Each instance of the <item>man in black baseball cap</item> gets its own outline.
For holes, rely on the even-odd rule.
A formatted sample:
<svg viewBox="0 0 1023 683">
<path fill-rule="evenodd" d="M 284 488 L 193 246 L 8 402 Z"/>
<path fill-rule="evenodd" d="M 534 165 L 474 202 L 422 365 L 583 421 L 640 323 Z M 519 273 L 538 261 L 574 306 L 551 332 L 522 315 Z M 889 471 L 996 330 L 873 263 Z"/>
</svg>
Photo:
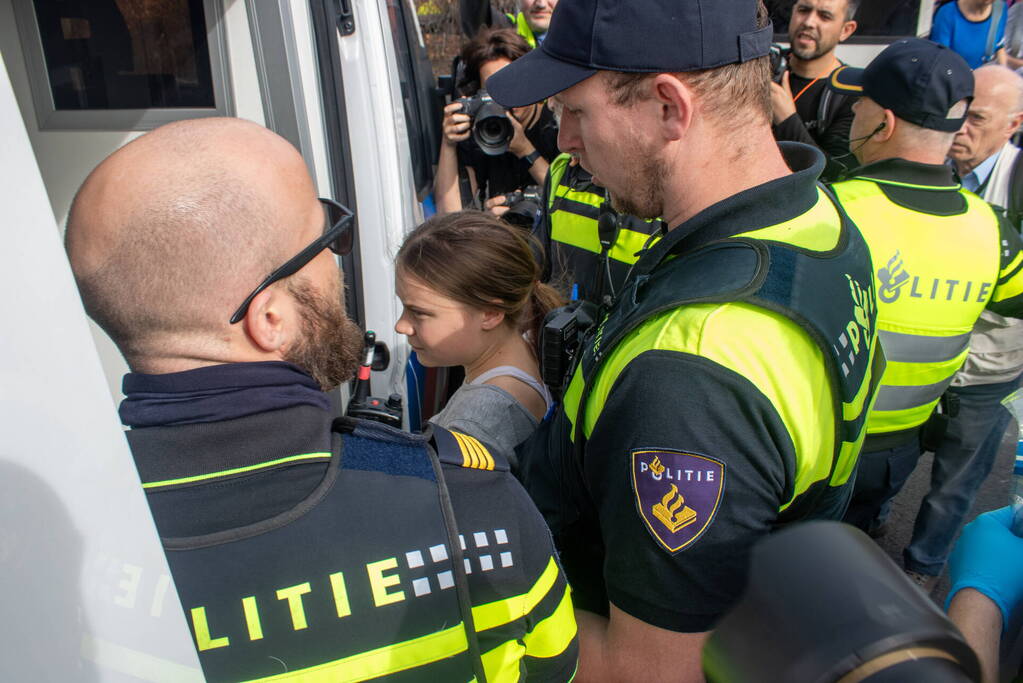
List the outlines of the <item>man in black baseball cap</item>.
<svg viewBox="0 0 1023 683">
<path fill-rule="evenodd" d="M 560 412 L 522 454 L 522 478 L 553 529 L 571 583 L 581 637 L 579 680 L 701 680 L 700 651 L 708 631 L 737 598 L 745 584 L 749 549 L 757 539 L 791 520 L 841 517 L 852 489 L 849 483 L 877 368 L 870 265 L 865 243 L 816 183 L 825 161 L 818 149 L 795 143 L 776 144 L 772 136 L 768 54 L 771 30 L 763 4 L 754 0 L 559 0 L 544 44 L 488 79 L 487 90 L 502 104 L 515 107 L 550 97 L 561 117 L 559 142 L 608 192 L 616 210 L 646 218 L 662 217 L 670 228 L 660 241 L 644 249 L 600 325 L 582 340 Z M 579 246 L 599 250 L 598 234 Z M 850 347 L 848 326 L 858 335 Z"/>
<path fill-rule="evenodd" d="M 922 448 L 934 450 L 933 442 L 940 441 L 951 410 L 940 398 L 968 353 L 970 331 L 984 308 L 1015 318 L 1023 314 L 1023 273 L 1016 263 L 1021 260 L 1019 237 L 977 196 L 962 189 L 951 167 L 944 163 L 956 132 L 962 127 L 973 94 L 974 76 L 961 56 L 944 46 L 915 37 L 891 44 L 864 69 L 842 68 L 833 74 L 829 87 L 861 96 L 855 105 L 850 147 L 861 165 L 832 188 L 870 245 L 876 277 L 879 334 L 889 363 L 876 402 L 870 413 L 852 501 L 845 520 L 875 535 L 881 532 L 890 502 L 914 469 Z M 938 576 L 910 573 L 923 588 L 933 588 Z M 940 402 L 945 409 L 934 413 Z"/>
</svg>

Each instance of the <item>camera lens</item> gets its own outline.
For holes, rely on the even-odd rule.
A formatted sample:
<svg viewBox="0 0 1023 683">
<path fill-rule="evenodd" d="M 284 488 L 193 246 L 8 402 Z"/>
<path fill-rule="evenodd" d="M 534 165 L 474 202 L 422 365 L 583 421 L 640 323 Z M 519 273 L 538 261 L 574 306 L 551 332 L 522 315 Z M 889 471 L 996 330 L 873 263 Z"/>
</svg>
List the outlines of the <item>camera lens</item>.
<svg viewBox="0 0 1023 683">
<path fill-rule="evenodd" d="M 514 132 L 512 126 L 505 113 L 505 109 L 493 101 L 486 101 L 476 115 L 473 130 L 473 137 L 477 144 L 484 153 L 495 157 L 506 152 Z"/>
</svg>

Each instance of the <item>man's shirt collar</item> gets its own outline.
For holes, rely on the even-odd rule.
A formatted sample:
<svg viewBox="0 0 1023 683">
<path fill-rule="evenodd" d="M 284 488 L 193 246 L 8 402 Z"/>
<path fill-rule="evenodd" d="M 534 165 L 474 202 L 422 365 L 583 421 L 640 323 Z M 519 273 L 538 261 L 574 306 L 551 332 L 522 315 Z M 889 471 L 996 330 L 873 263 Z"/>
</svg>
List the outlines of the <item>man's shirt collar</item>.
<svg viewBox="0 0 1023 683">
<path fill-rule="evenodd" d="M 962 182 L 964 187 L 969 190 L 975 192 L 986 184 L 1000 155 L 1002 147 L 979 164 L 970 172 L 961 177 Z"/>
<path fill-rule="evenodd" d="M 122 387 L 126 397 L 119 409 L 122 423 L 133 428 L 216 422 L 302 405 L 311 406 L 326 411 L 332 410 L 330 398 L 304 370 L 290 363 L 278 361 L 219 364 L 175 373 L 159 374 L 129 373 L 124 377 Z"/>
</svg>

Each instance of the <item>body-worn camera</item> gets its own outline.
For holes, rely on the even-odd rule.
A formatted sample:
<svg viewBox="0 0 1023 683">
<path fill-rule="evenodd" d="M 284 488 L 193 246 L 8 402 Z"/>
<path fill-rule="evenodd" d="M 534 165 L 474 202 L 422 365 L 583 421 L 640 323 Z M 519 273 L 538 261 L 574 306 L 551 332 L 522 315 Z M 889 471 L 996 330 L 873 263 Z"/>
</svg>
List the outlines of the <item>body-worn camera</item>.
<svg viewBox="0 0 1023 683">
<path fill-rule="evenodd" d="M 506 194 L 504 204 L 510 209 L 501 216 L 506 221 L 518 226 L 532 228 L 540 211 L 542 200 L 540 188 L 536 185 L 531 185 L 522 189 Z"/>
<path fill-rule="evenodd" d="M 464 97 L 457 100 L 461 105 L 461 113 L 467 114 L 471 118 L 472 138 L 484 153 L 491 156 L 498 156 L 506 152 L 513 136 L 514 130 L 506 115 L 506 109 L 492 99 L 486 91 L 481 89 L 473 97 Z"/>
<path fill-rule="evenodd" d="M 769 55 L 772 80 L 776 83 L 780 83 L 788 65 L 787 63 L 790 50 L 778 44 L 772 44 L 770 47 Z"/>
<path fill-rule="evenodd" d="M 570 377 L 568 375 L 571 370 L 581 342 L 594 323 L 597 316 L 597 308 L 594 304 L 584 301 L 574 301 L 567 305 L 554 309 L 546 316 L 541 334 L 541 378 L 556 396 L 560 397 Z"/>
</svg>

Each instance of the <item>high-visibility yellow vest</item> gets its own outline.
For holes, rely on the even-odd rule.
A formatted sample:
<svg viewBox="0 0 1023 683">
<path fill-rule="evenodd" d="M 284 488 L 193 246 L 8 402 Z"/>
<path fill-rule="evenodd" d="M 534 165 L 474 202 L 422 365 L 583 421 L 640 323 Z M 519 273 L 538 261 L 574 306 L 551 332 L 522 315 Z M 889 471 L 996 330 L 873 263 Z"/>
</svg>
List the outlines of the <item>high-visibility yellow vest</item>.
<svg viewBox="0 0 1023 683">
<path fill-rule="evenodd" d="M 620 216 L 616 234 L 607 255 L 610 261 L 606 268 L 602 261 L 602 246 L 600 241 L 598 219 L 605 198 L 599 188 L 589 182 L 576 183 L 577 175 L 569 170 L 570 154 L 561 154 L 551 163 L 547 184 L 547 213 L 550 230 L 542 241 L 546 244 L 549 237 L 549 259 L 558 265 L 552 268 L 556 277 L 570 277 L 570 281 L 559 284 L 578 286 L 580 298 L 598 301 L 598 282 L 603 278 L 609 279 L 610 291 L 605 284 L 605 292 L 619 290 L 642 249 L 656 242 L 662 223 L 657 220 L 647 221 L 631 216 Z"/>
<path fill-rule="evenodd" d="M 506 14 L 509 20 L 514 24 L 516 31 L 527 43 L 531 49 L 535 48 L 537 44 L 535 36 L 525 17 L 524 13 L 520 12 L 514 15 L 510 14 Z"/>
<path fill-rule="evenodd" d="M 918 427 L 926 421 L 968 354 L 971 329 L 990 299 L 1000 276 L 1000 238 L 997 217 L 986 203 L 971 193 L 960 190 L 967 204 L 966 212 L 948 216 L 921 213 L 890 201 L 878 184 L 890 181 L 852 179 L 833 185 L 836 195 L 869 244 L 873 260 L 879 310 L 877 327 L 888 362 L 878 397 L 867 421 L 868 434 L 889 433 Z"/>
<path fill-rule="evenodd" d="M 869 269 L 864 262 L 868 246 L 854 227 L 843 221 L 833 203 L 822 190 L 813 209 L 780 225 L 764 227 L 734 237 L 766 241 L 778 254 L 762 266 L 767 275 L 755 278 L 766 289 L 790 293 L 807 288 L 820 294 L 817 298 L 800 300 L 798 309 L 792 301 L 773 301 L 765 308 L 759 297 L 746 295 L 732 300 L 746 305 L 728 304 L 730 328 L 713 338 L 703 334 L 708 316 L 720 316 L 721 303 L 688 303 L 675 311 L 663 304 L 652 308 L 663 313 L 647 318 L 616 346 L 606 341 L 614 338 L 614 314 L 597 329 L 591 346 L 606 348 L 598 353 L 587 347 L 564 395 L 564 410 L 573 440 L 590 437 L 616 379 L 632 360 L 644 351 L 659 349 L 699 355 L 754 381 L 787 422 L 797 461 L 791 495 L 779 511 L 783 512 L 820 487 L 842 487 L 849 481 L 866 433 L 865 421 L 884 366 L 884 356 L 878 352 L 873 293 L 868 289 Z M 805 377 L 807 386 L 833 386 L 834 413 L 821 412 L 818 405 L 798 406 L 784 378 Z M 717 353 L 715 340 L 728 347 L 736 339 L 777 339 L 776 348 L 782 349 L 770 366 L 773 379 L 763 373 L 762 358 L 757 354 Z M 693 272 L 706 268 L 708 280 L 716 270 L 733 268 L 728 261 L 697 260 L 693 266 L 683 258 L 666 260 L 658 269 Z M 798 288 L 788 280 L 796 277 L 792 265 L 779 266 L 786 251 L 814 266 L 797 275 Z M 822 330 L 828 326 L 820 321 L 829 316 L 849 322 L 838 336 Z M 681 287 L 662 287 L 660 297 L 685 299 Z M 633 291 L 628 288 L 623 300 L 632 301 Z M 716 295 L 705 297 L 716 302 L 726 297 Z M 836 339 L 832 345 L 823 344 L 822 339 Z M 647 298 L 655 299 L 652 286 Z"/>
</svg>

